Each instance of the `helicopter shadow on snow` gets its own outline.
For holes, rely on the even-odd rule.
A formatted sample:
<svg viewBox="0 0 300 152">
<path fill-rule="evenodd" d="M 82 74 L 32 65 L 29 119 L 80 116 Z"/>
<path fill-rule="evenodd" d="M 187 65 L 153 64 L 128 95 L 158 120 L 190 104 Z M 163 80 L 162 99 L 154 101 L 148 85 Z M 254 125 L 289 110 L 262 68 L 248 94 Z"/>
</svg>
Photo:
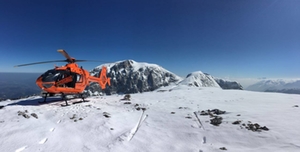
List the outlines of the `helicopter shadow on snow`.
<svg viewBox="0 0 300 152">
<path fill-rule="evenodd" d="M 42 101 L 44 100 L 41 96 L 41 98 L 28 99 L 24 99 L 13 103 L 8 104 L 5 106 L 14 106 L 18 105 L 25 106 L 38 106 L 46 104 L 49 104 L 57 102 L 65 102 L 59 97 L 51 97 L 47 98 L 47 101 L 45 102 Z M 41 102 L 43 103 L 40 103 Z"/>
</svg>

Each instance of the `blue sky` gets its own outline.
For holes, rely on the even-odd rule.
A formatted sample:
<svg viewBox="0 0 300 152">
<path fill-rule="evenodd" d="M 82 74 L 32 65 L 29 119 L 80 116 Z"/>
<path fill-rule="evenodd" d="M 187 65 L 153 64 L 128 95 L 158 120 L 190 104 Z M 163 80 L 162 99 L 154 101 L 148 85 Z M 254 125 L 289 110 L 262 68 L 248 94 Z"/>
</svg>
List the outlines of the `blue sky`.
<svg viewBox="0 0 300 152">
<path fill-rule="evenodd" d="M 258 78 L 262 77 L 273 78 L 294 78 L 300 76 L 300 0 L 180 0 L 91 0 L 87 1 L 77 0 L 31 0 L 27 1 L 19 0 L 4 1 L 0 0 L 0 72 L 42 72 L 52 68 L 54 64 L 39 65 L 16 68 L 12 66 L 19 64 L 43 61 L 64 59 L 56 50 L 61 48 L 66 50 L 69 54 L 77 59 L 101 60 L 112 62 L 128 59 L 132 59 L 138 62 L 144 62 L 155 63 L 180 76 L 185 76 L 189 73 L 200 70 L 217 77 L 228 78 Z M 89 70 L 102 63 L 79 63 L 85 68 Z M 65 63 L 58 63 L 55 65 L 62 65 Z"/>
</svg>

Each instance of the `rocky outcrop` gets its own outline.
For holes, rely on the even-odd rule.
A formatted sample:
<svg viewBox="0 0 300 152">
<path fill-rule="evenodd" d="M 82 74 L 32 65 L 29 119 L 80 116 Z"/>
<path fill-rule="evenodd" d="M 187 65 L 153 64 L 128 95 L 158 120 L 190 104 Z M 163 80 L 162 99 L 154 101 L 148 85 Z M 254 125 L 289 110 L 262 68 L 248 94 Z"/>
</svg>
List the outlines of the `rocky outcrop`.
<svg viewBox="0 0 300 152">
<path fill-rule="evenodd" d="M 176 83 L 182 79 L 180 77 L 165 69 L 155 64 L 143 63 L 136 62 L 132 60 L 124 60 L 126 61 L 121 61 L 114 63 L 101 65 L 95 68 L 91 71 L 91 75 L 97 75 L 101 70 L 102 66 L 107 66 L 107 76 L 111 78 L 111 86 L 109 86 L 104 90 L 106 94 L 125 93 L 134 93 L 152 91 L 162 86 L 167 86 L 172 83 Z M 88 89 L 91 93 L 100 92 L 102 91 L 97 83 L 92 83 Z"/>
<path fill-rule="evenodd" d="M 214 79 L 219 85 L 222 89 L 232 89 L 243 90 L 243 88 L 241 84 L 235 81 L 223 80 L 224 79 L 215 78 Z"/>
</svg>

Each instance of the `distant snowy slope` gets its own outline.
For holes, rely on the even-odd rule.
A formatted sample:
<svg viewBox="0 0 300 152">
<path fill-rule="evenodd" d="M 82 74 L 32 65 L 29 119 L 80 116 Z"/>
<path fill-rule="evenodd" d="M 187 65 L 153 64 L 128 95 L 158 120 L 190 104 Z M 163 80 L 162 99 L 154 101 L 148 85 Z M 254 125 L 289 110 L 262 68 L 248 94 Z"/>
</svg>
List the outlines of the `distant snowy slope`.
<svg viewBox="0 0 300 152">
<path fill-rule="evenodd" d="M 300 80 L 296 80 L 292 82 L 287 82 L 283 87 L 283 89 L 291 89 L 295 88 L 300 89 Z"/>
<path fill-rule="evenodd" d="M 256 91 L 260 91 L 265 92 L 263 91 L 271 92 L 275 92 L 292 93 L 300 93 L 300 80 L 288 80 L 280 79 L 277 79 L 273 80 L 263 80 L 256 83 L 246 88 L 246 90 Z"/>
<path fill-rule="evenodd" d="M 114 63 L 104 64 L 94 68 L 91 72 L 92 75 L 97 75 L 101 70 L 102 66 L 106 66 L 108 70 L 106 75 L 111 78 L 111 85 L 104 91 L 109 94 L 118 93 L 134 93 L 141 92 L 152 91 L 162 86 L 167 86 L 171 84 L 171 83 L 175 83 L 181 80 L 182 78 L 158 65 L 141 62 L 137 62 L 132 60 L 125 60 Z M 89 89 L 93 92 L 101 91 L 99 87 L 96 86 L 99 84 L 93 83 Z"/>
<path fill-rule="evenodd" d="M 280 79 L 276 80 L 263 80 L 256 83 L 247 87 L 247 90 L 256 91 L 264 91 L 268 89 L 282 89 L 282 87 L 287 83 L 283 80 Z"/>
<path fill-rule="evenodd" d="M 214 76 L 214 79 L 219 85 L 222 89 L 232 89 L 243 90 L 243 88 L 241 84 L 236 81 L 224 80 L 225 79 L 215 78 Z"/>
<path fill-rule="evenodd" d="M 220 88 L 220 86 L 218 84 L 211 75 L 204 73 L 200 71 L 195 71 L 197 72 L 193 72 L 187 75 L 187 77 L 179 83 L 179 85 L 183 85 L 199 87 L 216 87 Z"/>
</svg>

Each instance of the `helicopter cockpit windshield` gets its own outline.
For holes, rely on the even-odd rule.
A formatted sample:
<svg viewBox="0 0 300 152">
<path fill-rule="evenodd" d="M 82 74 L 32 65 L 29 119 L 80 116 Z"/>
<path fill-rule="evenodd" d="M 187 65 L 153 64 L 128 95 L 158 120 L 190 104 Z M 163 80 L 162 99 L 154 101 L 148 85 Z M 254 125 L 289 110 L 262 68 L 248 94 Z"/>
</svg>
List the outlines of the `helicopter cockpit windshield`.
<svg viewBox="0 0 300 152">
<path fill-rule="evenodd" d="M 62 70 L 58 70 L 53 69 L 49 70 L 43 74 L 42 75 L 42 81 L 45 82 L 54 82 L 58 80 L 63 78 L 63 77 L 66 73 L 66 71 Z"/>
</svg>

